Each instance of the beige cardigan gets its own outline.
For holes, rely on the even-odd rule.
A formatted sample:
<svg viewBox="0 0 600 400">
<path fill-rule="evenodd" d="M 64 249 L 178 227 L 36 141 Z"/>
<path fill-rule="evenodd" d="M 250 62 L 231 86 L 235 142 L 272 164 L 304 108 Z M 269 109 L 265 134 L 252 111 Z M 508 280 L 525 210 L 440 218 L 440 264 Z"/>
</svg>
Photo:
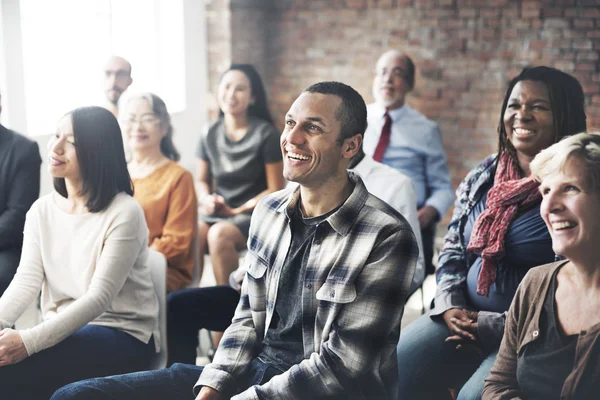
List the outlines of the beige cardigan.
<svg viewBox="0 0 600 400">
<path fill-rule="evenodd" d="M 14 322 L 35 299 L 41 289 L 41 304 L 44 321 L 39 325 L 19 332 L 29 355 L 33 354 L 55 345 L 88 323 L 120 329 L 145 343 L 154 335 L 155 345 L 159 345 L 158 316 L 158 305 L 150 273 L 146 265 L 148 232 L 141 207 L 131 196 L 122 193 L 117 195 L 106 209 L 98 213 L 70 214 L 59 209 L 54 198 L 58 193 L 54 192 L 35 201 L 26 218 L 22 257 L 15 277 L 0 300 L 0 329 L 12 326 Z"/>
<path fill-rule="evenodd" d="M 539 322 L 545 299 L 554 271 L 569 261 L 560 261 L 531 269 L 520 284 L 507 315 L 504 337 L 499 350 L 497 358 L 484 387 L 483 399 L 521 399 L 522 395 L 519 389 L 516 374 L 518 356 L 526 345 L 536 340 L 539 336 Z M 561 399 L 577 399 L 600 398 L 600 324 L 586 331 L 582 331 L 579 336 L 576 347 L 576 356 L 573 369 L 567 378 L 562 388 Z"/>
</svg>

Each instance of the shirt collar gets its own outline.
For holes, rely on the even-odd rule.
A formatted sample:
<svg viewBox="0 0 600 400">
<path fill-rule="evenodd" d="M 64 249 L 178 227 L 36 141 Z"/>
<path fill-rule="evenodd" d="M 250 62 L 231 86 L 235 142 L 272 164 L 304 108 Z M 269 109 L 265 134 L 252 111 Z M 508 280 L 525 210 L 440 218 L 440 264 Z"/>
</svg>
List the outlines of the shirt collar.
<svg viewBox="0 0 600 400">
<path fill-rule="evenodd" d="M 354 189 L 350 195 L 338 210 L 327 218 L 326 220 L 337 233 L 343 236 L 347 235 L 350 231 L 355 221 L 358 217 L 360 211 L 366 202 L 369 194 L 359 175 L 353 171 L 347 170 L 350 181 L 354 184 Z M 293 214 L 295 208 L 300 197 L 300 184 L 289 197 L 288 200 L 283 202 L 277 210 L 279 212 L 285 212 L 286 216 L 289 220 Z"/>
<path fill-rule="evenodd" d="M 375 166 L 375 162 L 372 157 L 366 154 L 365 154 L 363 158 L 352 170 L 362 177 L 368 176 L 370 172 L 373 168 Z"/>
<path fill-rule="evenodd" d="M 397 121 L 402 118 L 407 111 L 409 107 L 405 103 L 402 107 L 388 111 L 382 106 L 376 102 L 378 110 L 378 114 L 382 120 L 386 112 L 390 115 L 392 121 Z"/>
</svg>

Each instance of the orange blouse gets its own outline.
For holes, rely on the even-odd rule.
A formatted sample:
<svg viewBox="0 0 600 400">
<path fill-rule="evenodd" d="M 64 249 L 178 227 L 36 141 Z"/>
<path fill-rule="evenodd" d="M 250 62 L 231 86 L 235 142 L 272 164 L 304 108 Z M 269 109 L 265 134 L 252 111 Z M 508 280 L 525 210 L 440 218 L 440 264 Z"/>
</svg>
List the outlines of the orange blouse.
<svg viewBox="0 0 600 400">
<path fill-rule="evenodd" d="M 167 288 L 169 292 L 183 288 L 190 284 L 192 280 L 194 264 L 194 252 L 197 217 L 197 202 L 193 180 L 191 173 L 173 161 L 169 161 L 144 178 L 133 179 L 134 187 L 134 198 L 141 204 L 149 230 L 149 246 L 163 254 L 167 260 L 168 267 L 167 274 Z"/>
</svg>

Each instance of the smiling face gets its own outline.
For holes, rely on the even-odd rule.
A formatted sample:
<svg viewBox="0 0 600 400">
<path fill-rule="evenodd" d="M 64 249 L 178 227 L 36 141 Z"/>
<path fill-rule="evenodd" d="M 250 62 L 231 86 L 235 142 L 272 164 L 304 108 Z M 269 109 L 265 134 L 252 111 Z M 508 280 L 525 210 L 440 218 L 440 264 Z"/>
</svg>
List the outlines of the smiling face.
<svg viewBox="0 0 600 400">
<path fill-rule="evenodd" d="M 390 51 L 383 54 L 380 58 L 377 63 L 372 91 L 376 102 L 388 110 L 392 110 L 400 107 L 404 105 L 406 95 L 411 89 L 405 78 L 408 70 L 407 61 L 405 57 L 400 52 Z"/>
<path fill-rule="evenodd" d="M 576 257 L 582 254 L 596 254 L 600 235 L 600 194 L 587 188 L 583 177 L 588 173 L 580 160 L 575 157 L 571 156 L 561 171 L 550 175 L 541 180 L 540 188 L 543 198 L 540 209 L 540 213 L 547 226 L 552 238 L 554 252 L 569 258 Z"/>
<path fill-rule="evenodd" d="M 153 112 L 150 102 L 143 98 L 136 98 L 129 101 L 124 110 L 122 122 L 124 131 L 128 144 L 132 151 L 136 151 L 154 149 L 160 149 L 160 145 L 162 138 L 166 135 L 167 129 Z"/>
<path fill-rule="evenodd" d="M 217 98 L 220 109 L 224 114 L 228 114 L 236 116 L 247 114 L 249 106 L 255 102 L 251 92 L 251 83 L 247 76 L 242 72 L 238 70 L 230 70 L 224 74 L 218 87 Z"/>
<path fill-rule="evenodd" d="M 325 185 L 332 180 L 338 179 L 344 175 L 349 160 L 355 152 L 347 152 L 345 141 L 340 145 L 341 124 L 335 113 L 342 102 L 338 96 L 304 92 L 298 98 L 292 105 L 285 118 L 285 127 L 281 137 L 281 145 L 284 162 L 284 176 L 287 180 L 296 182 L 306 187 L 317 187 Z"/>
<path fill-rule="evenodd" d="M 50 139 L 48 143 L 48 168 L 52 177 L 57 178 L 63 178 L 78 182 L 81 178 L 81 174 L 75 146 L 75 140 L 71 115 L 66 115 L 59 121 L 56 132 Z"/>
<path fill-rule="evenodd" d="M 516 150 L 519 158 L 524 157 L 531 159 L 543 149 L 554 143 L 555 133 L 551 103 L 547 86 L 543 83 L 538 81 L 525 80 L 517 83 L 511 92 L 503 118 L 505 130 L 508 139 Z"/>
</svg>

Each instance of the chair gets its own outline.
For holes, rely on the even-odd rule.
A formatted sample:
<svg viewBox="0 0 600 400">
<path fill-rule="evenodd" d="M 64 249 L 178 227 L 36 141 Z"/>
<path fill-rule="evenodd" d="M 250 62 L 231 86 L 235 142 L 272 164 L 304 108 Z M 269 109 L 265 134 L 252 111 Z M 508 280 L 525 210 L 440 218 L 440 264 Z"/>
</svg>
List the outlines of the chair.
<svg viewBox="0 0 600 400">
<path fill-rule="evenodd" d="M 197 225 L 196 227 L 192 244 L 193 248 L 194 260 L 192 282 L 186 287 L 191 288 L 195 288 L 199 287 L 202 276 L 202 270 L 200 267 L 200 257 L 204 257 L 204 255 L 201 255 L 199 249 L 199 242 L 200 238 L 198 232 Z"/>
<path fill-rule="evenodd" d="M 155 370 L 165 368 L 167 363 L 167 335 L 166 296 L 167 292 L 166 285 L 166 275 L 167 263 L 165 257 L 160 253 L 152 249 L 148 249 L 149 252 L 147 261 L 147 265 L 150 270 L 152 280 L 159 304 L 159 315 L 158 315 L 160 335 L 160 351 L 155 356 L 151 363 L 151 369 Z"/>
</svg>

